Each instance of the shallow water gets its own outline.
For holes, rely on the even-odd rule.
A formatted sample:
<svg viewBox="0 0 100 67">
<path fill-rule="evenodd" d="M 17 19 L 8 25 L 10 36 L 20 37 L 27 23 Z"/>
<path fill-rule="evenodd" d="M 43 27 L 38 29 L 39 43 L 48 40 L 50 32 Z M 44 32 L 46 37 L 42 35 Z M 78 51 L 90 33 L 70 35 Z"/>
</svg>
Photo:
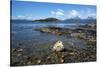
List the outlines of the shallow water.
<svg viewBox="0 0 100 67">
<path fill-rule="evenodd" d="M 38 32 L 40 31 L 36 31 L 33 29 L 44 27 L 50 27 L 48 26 L 52 27 L 51 26 L 55 27 L 70 28 L 76 28 L 78 27 L 77 24 L 71 23 L 73 24 L 62 23 L 58 23 L 60 22 L 56 23 L 44 22 L 45 23 L 41 22 L 37 22 L 25 21 L 16 22 L 18 21 L 12 21 L 11 26 L 12 30 L 11 28 L 11 32 L 12 36 L 11 35 L 12 43 L 11 41 L 12 45 L 12 48 L 15 48 L 19 46 L 19 43 L 23 44 L 21 46 L 21 48 L 25 49 L 24 50 L 24 54 L 27 55 L 31 55 L 33 54 L 39 56 L 43 54 L 48 54 L 56 41 L 61 40 L 66 48 L 68 48 L 72 45 L 69 44 L 73 43 L 75 47 L 82 49 L 86 47 L 86 43 L 80 40 L 70 36 L 60 36 L 43 33 Z"/>
</svg>

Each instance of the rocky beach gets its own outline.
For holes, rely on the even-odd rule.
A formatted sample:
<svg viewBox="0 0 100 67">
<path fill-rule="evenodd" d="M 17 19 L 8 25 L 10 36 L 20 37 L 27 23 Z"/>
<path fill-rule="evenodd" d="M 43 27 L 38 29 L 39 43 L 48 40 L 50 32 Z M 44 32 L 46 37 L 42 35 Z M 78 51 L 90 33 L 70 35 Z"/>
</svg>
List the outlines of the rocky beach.
<svg viewBox="0 0 100 67">
<path fill-rule="evenodd" d="M 74 38 L 74 39 L 82 41 L 84 44 L 85 42 L 85 47 L 80 47 L 81 43 L 78 45 L 77 46 L 74 42 L 68 41 L 64 42 L 63 40 L 59 39 L 51 41 L 53 43 L 45 43 L 46 46 L 45 46 L 41 44 L 39 44 L 43 46 L 36 45 L 33 43 L 34 46 L 30 45 L 31 46 L 27 45 L 26 44 L 26 47 L 24 43 L 18 43 L 17 47 L 12 48 L 11 53 L 12 51 L 12 65 L 14 66 L 29 65 L 48 64 L 53 64 L 66 63 L 70 63 L 83 62 L 96 61 L 96 28 L 95 30 L 96 26 L 95 24 L 87 24 L 89 25 L 85 24 L 87 25 L 81 25 L 76 28 L 72 29 L 70 28 L 54 27 L 48 27 L 34 28 L 32 31 L 34 30 L 35 31 L 45 35 L 47 36 L 51 35 L 49 36 L 65 37 L 66 40 L 68 38 L 66 37 Z M 33 51 L 38 53 L 37 54 L 33 53 Z M 26 52 L 31 51 L 28 53 Z M 36 51 L 33 50 L 37 49 L 36 50 Z"/>
</svg>

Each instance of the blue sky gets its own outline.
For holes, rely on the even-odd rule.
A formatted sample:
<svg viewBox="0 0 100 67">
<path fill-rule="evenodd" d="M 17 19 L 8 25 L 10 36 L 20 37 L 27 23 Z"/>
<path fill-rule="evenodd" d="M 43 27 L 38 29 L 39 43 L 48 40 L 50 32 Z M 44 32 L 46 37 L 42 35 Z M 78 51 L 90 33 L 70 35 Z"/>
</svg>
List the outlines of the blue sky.
<svg viewBox="0 0 100 67">
<path fill-rule="evenodd" d="M 86 5 L 79 5 L 65 4 L 51 3 L 36 2 L 32 2 L 20 1 L 12 1 L 12 11 L 11 18 L 14 19 L 27 19 L 29 20 L 40 19 L 44 18 L 43 19 L 45 18 L 52 17 L 64 20 L 65 19 L 73 18 L 78 16 L 79 17 L 85 19 L 83 18 L 91 17 L 96 18 L 96 6 Z"/>
</svg>

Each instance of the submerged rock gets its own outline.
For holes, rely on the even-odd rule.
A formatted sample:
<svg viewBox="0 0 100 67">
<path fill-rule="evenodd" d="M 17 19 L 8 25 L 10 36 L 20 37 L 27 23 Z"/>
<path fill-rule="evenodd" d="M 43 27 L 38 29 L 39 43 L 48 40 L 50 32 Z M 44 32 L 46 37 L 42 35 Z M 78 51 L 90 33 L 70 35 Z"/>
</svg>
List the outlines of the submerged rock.
<svg viewBox="0 0 100 67">
<path fill-rule="evenodd" d="M 51 31 L 47 28 L 42 28 L 41 27 L 40 32 L 46 33 L 49 33 Z"/>
<path fill-rule="evenodd" d="M 54 45 L 52 50 L 55 51 L 62 51 L 64 49 L 64 45 L 63 45 L 62 41 L 57 41 Z"/>
</svg>

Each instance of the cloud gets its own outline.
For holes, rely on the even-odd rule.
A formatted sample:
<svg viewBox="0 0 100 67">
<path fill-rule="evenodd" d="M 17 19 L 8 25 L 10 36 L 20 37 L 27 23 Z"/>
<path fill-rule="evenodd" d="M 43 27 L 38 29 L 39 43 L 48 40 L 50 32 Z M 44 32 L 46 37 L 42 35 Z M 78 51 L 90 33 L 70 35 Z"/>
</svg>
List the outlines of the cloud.
<svg viewBox="0 0 100 67">
<path fill-rule="evenodd" d="M 86 17 L 91 17 L 96 18 L 96 13 L 92 12 L 92 10 L 90 9 L 88 9 L 86 15 L 88 16 Z"/>
<path fill-rule="evenodd" d="M 79 18 L 80 14 L 77 10 L 72 10 L 68 12 L 70 13 L 69 14 L 70 18 L 77 17 L 78 16 Z"/>
<path fill-rule="evenodd" d="M 18 14 L 17 18 L 22 18 L 22 19 L 26 16 L 19 15 Z"/>
<path fill-rule="evenodd" d="M 32 20 L 33 18 L 34 17 L 30 14 L 29 14 L 25 16 L 27 18 L 25 19 Z"/>
<path fill-rule="evenodd" d="M 18 19 L 25 19 L 29 20 L 33 19 L 32 15 L 19 15 L 15 18 Z"/>
<path fill-rule="evenodd" d="M 79 12 L 75 10 L 72 10 L 71 13 L 72 16 L 78 16 L 79 14 Z"/>
<path fill-rule="evenodd" d="M 78 17 L 84 19 L 90 17 L 96 18 L 96 13 L 92 12 L 93 11 L 89 9 L 84 11 L 73 10 L 75 9 L 68 11 L 67 16 L 65 17 L 70 18 Z"/>
<path fill-rule="evenodd" d="M 55 11 L 51 11 L 51 14 L 55 16 L 63 16 L 64 15 L 64 11 L 62 9 L 58 9 Z"/>
<path fill-rule="evenodd" d="M 63 12 L 65 11 L 61 9 L 57 9 L 58 11 Z"/>
<path fill-rule="evenodd" d="M 59 11 L 55 13 L 57 14 L 55 15 L 63 15 L 65 14 Z"/>
</svg>

